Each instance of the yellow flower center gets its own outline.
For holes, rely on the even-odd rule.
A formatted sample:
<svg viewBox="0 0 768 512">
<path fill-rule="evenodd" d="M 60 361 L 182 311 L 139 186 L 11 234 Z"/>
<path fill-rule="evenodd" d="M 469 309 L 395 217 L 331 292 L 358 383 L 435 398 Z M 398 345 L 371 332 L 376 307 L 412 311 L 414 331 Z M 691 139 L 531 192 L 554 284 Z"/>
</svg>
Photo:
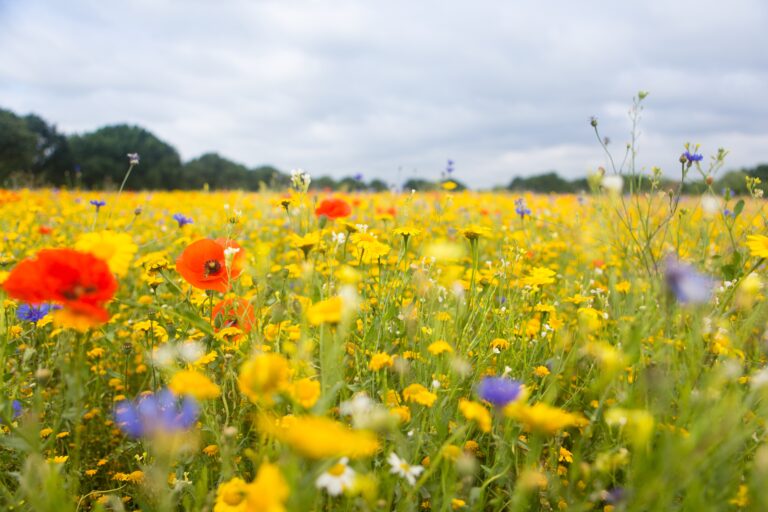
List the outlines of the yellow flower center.
<svg viewBox="0 0 768 512">
<path fill-rule="evenodd" d="M 337 477 L 341 476 L 344 472 L 346 468 L 346 466 L 345 465 L 341 463 L 337 463 L 328 470 L 328 474 L 333 475 L 331 476 Z"/>
</svg>

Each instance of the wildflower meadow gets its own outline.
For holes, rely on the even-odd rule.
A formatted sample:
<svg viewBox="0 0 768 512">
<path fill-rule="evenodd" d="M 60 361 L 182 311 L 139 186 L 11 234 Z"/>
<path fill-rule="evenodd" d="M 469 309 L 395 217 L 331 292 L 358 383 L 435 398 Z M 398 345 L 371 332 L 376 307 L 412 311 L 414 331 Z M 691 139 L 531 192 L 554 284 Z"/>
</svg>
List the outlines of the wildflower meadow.
<svg viewBox="0 0 768 512">
<path fill-rule="evenodd" d="M 635 147 L 590 177 L 591 192 L 559 195 L 458 191 L 448 178 L 436 192 L 334 192 L 310 190 L 311 174 L 294 170 L 290 187 L 260 192 L 98 192 L 74 188 L 5 190 L 0 195 L 2 311 L 0 315 L 0 506 L 2 510 L 62 511 L 197 510 L 220 512 L 339 511 L 493 511 L 768 510 L 768 447 L 766 433 L 768 385 L 768 305 L 765 299 L 768 215 L 759 179 L 749 178 L 747 195 L 738 197 L 710 186 L 727 153 L 687 145 L 671 158 L 680 183 L 697 174 L 709 186 L 702 195 L 687 195 L 659 184 L 660 171 L 635 168 Z M 141 166 L 140 155 L 130 154 L 125 166 Z"/>
</svg>

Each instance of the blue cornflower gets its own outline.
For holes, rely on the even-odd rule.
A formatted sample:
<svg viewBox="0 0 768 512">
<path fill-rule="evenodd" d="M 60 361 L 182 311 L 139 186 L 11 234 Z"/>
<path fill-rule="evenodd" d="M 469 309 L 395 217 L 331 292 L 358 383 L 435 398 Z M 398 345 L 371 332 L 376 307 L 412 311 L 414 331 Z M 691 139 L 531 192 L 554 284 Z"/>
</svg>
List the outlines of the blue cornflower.
<svg viewBox="0 0 768 512">
<path fill-rule="evenodd" d="M 669 258 L 666 263 L 665 276 L 665 280 L 669 289 L 679 302 L 685 304 L 703 304 L 710 300 L 714 286 L 714 280 L 710 277 L 702 274 L 697 271 L 691 266 Z"/>
<path fill-rule="evenodd" d="M 36 323 L 44 318 L 51 310 L 61 309 L 62 306 L 46 304 L 35 305 L 27 304 L 22 304 L 17 308 L 16 315 L 19 320 Z"/>
<path fill-rule="evenodd" d="M 515 211 L 520 217 L 522 220 L 526 215 L 531 216 L 531 210 L 527 207 L 523 198 L 519 198 L 515 200 L 515 207 L 516 205 Z"/>
<path fill-rule="evenodd" d="M 723 215 L 726 217 L 735 217 L 735 212 L 727 208 L 725 210 L 724 208 Z"/>
<path fill-rule="evenodd" d="M 690 151 L 686 150 L 683 154 L 689 163 L 697 162 L 703 160 L 703 156 L 702 154 L 692 153 Z"/>
<path fill-rule="evenodd" d="M 120 402 L 116 405 L 114 413 L 115 420 L 118 426 L 124 433 L 133 438 L 146 437 L 161 433 L 170 433 L 189 430 L 196 423 L 199 413 L 199 407 L 193 398 L 186 396 L 180 400 L 171 391 L 164 389 L 153 395 L 144 395 L 133 402 L 126 400 Z"/>
<path fill-rule="evenodd" d="M 12 416 L 14 419 L 18 417 L 22 414 L 23 410 L 22 403 L 17 400 L 13 400 L 11 406 L 12 406 L 13 414 Z"/>
<path fill-rule="evenodd" d="M 96 211 L 98 214 L 99 209 L 107 204 L 104 200 L 90 200 L 89 203 L 94 206 L 96 207 Z"/>
<path fill-rule="evenodd" d="M 453 173 L 454 171 L 454 162 L 452 159 L 448 159 L 447 162 L 446 169 L 446 173 L 449 175 Z"/>
<path fill-rule="evenodd" d="M 498 407 L 502 407 L 515 400 L 520 396 L 522 389 L 521 383 L 517 381 L 503 377 L 485 377 L 480 383 L 477 388 L 478 397 Z"/>
<path fill-rule="evenodd" d="M 354 175 L 354 179 L 359 182 L 363 180 L 364 176 L 362 173 L 357 173 Z"/>
<path fill-rule="evenodd" d="M 172 218 L 176 221 L 177 221 L 179 229 L 185 225 L 194 223 L 193 222 L 193 221 L 190 217 L 186 217 L 186 216 L 180 213 L 175 213 Z"/>
</svg>

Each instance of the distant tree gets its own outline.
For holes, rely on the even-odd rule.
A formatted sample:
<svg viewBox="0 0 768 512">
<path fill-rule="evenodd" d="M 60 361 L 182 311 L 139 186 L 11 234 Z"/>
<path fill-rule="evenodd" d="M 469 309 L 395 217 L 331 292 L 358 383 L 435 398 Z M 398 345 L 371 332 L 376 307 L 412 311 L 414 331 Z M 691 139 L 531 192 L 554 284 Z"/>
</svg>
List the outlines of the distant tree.
<svg viewBox="0 0 768 512">
<path fill-rule="evenodd" d="M 320 176 L 322 177 L 313 178 L 309 187 L 313 190 L 326 190 L 324 189 L 336 190 L 339 188 L 337 183 L 332 177 L 326 176 Z"/>
<path fill-rule="evenodd" d="M 0 181 L 5 182 L 13 173 L 22 172 L 31 172 L 35 163 L 36 147 L 36 136 L 29 128 L 26 122 L 11 111 L 0 109 Z"/>
<path fill-rule="evenodd" d="M 264 187 L 268 187 L 274 189 L 279 189 L 284 188 L 290 185 L 290 176 L 280 171 L 276 167 L 266 165 L 249 170 L 248 179 L 250 184 L 249 189 L 254 190 L 259 190 Z"/>
<path fill-rule="evenodd" d="M 173 147 L 141 127 L 121 124 L 101 128 L 93 132 L 74 136 L 69 139 L 70 146 L 75 163 L 79 166 L 83 185 L 90 187 L 119 186 L 128 167 L 127 153 L 138 153 L 141 158 L 140 164 L 133 170 L 130 178 L 126 185 L 126 189 L 170 189 L 189 188 L 183 180 L 181 160 L 178 153 Z"/>
<path fill-rule="evenodd" d="M 200 189 L 206 184 L 213 190 L 230 189 L 251 189 L 251 184 L 248 179 L 249 170 L 244 166 L 223 157 L 215 153 L 207 153 L 184 164 L 181 181 L 183 188 Z"/>
<path fill-rule="evenodd" d="M 71 151 L 66 136 L 58 132 L 55 125 L 50 125 L 42 118 L 34 114 L 23 117 L 28 129 L 33 133 L 36 139 L 34 160 L 32 166 L 33 173 L 41 179 L 44 183 L 54 185 L 62 185 L 66 183 L 68 173 L 72 172 L 74 164 Z"/>
<path fill-rule="evenodd" d="M 435 190 L 435 183 L 427 180 L 415 178 L 411 178 L 403 184 L 403 189 L 406 191 L 414 190 L 418 191 Z"/>
<path fill-rule="evenodd" d="M 716 181 L 713 187 L 716 193 L 720 193 L 727 188 L 737 195 L 743 195 L 748 193 L 748 190 L 746 186 L 746 178 L 749 174 L 743 171 L 729 171 Z M 766 171 L 768 171 L 768 166 L 766 166 Z"/>
<path fill-rule="evenodd" d="M 366 184 L 362 180 L 351 177 L 345 177 L 338 182 L 338 186 L 340 190 L 351 191 L 362 191 L 367 189 Z"/>
<path fill-rule="evenodd" d="M 527 177 L 515 177 L 509 185 L 507 189 L 517 191 L 527 191 L 545 193 L 569 193 L 575 191 L 573 186 L 568 180 L 561 178 L 556 172 L 553 171 L 543 174 Z"/>
<path fill-rule="evenodd" d="M 761 164 L 751 169 L 744 170 L 749 176 L 754 177 L 760 178 L 761 182 L 764 184 L 768 184 L 768 164 Z"/>
<path fill-rule="evenodd" d="M 389 186 L 382 180 L 378 179 L 372 179 L 367 186 L 368 189 L 375 192 L 380 192 L 389 190 Z"/>
</svg>

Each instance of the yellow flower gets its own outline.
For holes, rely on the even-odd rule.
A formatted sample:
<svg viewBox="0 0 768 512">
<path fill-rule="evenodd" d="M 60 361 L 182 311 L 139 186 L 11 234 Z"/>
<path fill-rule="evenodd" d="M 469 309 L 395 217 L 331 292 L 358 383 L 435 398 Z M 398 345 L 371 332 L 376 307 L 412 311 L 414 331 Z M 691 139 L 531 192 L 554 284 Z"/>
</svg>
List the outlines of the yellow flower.
<svg viewBox="0 0 768 512">
<path fill-rule="evenodd" d="M 259 468 L 256 478 L 253 482 L 247 483 L 239 477 L 233 478 L 227 482 L 220 484 L 216 493 L 216 502 L 214 506 L 214 512 L 281 512 L 285 510 L 284 504 L 289 494 L 289 487 L 277 466 L 269 463 L 263 463 Z"/>
<path fill-rule="evenodd" d="M 403 238 L 407 238 L 413 236 L 418 236 L 421 232 L 421 230 L 411 225 L 407 225 L 394 229 L 393 232 L 395 235 L 399 235 L 403 237 Z"/>
<path fill-rule="evenodd" d="M 307 378 L 303 378 L 293 383 L 291 390 L 291 395 L 294 400 L 306 409 L 313 407 L 319 398 L 321 393 L 320 384 L 318 381 Z"/>
<path fill-rule="evenodd" d="M 213 444 L 204 447 L 203 449 L 203 453 L 211 458 L 219 453 L 219 449 L 217 445 Z"/>
<path fill-rule="evenodd" d="M 271 405 L 275 394 L 282 392 L 287 389 L 290 372 L 288 361 L 281 355 L 273 353 L 264 353 L 256 355 L 242 365 L 238 379 L 239 389 L 254 403 L 263 402 Z"/>
<path fill-rule="evenodd" d="M 285 506 L 284 505 L 289 495 L 290 489 L 282 474 L 277 466 L 269 463 L 263 463 L 259 468 L 257 475 L 254 481 L 247 486 L 247 506 L 244 510 L 248 512 L 285 512 Z"/>
<path fill-rule="evenodd" d="M 490 342 L 490 347 L 493 349 L 497 350 L 501 350 L 509 348 L 510 344 L 506 339 L 498 338 L 494 339 Z"/>
<path fill-rule="evenodd" d="M 111 271 L 119 276 L 125 276 L 130 266 L 133 257 L 137 250 L 137 246 L 133 242 L 130 235 L 126 233 L 119 233 L 111 231 L 96 232 L 84 233 L 79 236 L 75 244 L 75 249 L 81 251 L 91 253 L 102 260 L 106 261 Z"/>
<path fill-rule="evenodd" d="M 459 410 L 466 419 L 470 421 L 475 421 L 482 432 L 489 432 L 491 429 L 491 416 L 488 410 L 482 405 L 476 402 L 464 399 L 459 399 Z"/>
<path fill-rule="evenodd" d="M 343 299 L 338 296 L 326 300 L 318 302 L 309 307 L 307 311 L 307 319 L 312 325 L 329 324 L 337 324 L 342 320 L 343 304 Z"/>
<path fill-rule="evenodd" d="M 288 445 L 302 456 L 313 459 L 321 459 L 347 457 L 354 459 L 371 456 L 379 450 L 379 443 L 372 432 L 364 430 L 353 430 L 342 424 L 325 417 L 317 416 L 300 416 L 296 417 L 285 417 L 280 420 L 263 416 L 259 423 L 262 431 L 274 437 L 279 441 Z"/>
<path fill-rule="evenodd" d="M 449 180 L 444 182 L 443 182 L 441 186 L 444 190 L 449 191 L 455 190 L 458 185 L 454 182 Z"/>
<path fill-rule="evenodd" d="M 443 354 L 441 353 L 447 352 L 452 353 L 453 349 L 446 341 L 442 340 L 438 340 L 429 345 L 427 349 L 431 354 L 436 355 Z"/>
<path fill-rule="evenodd" d="M 200 400 L 217 398 L 221 394 L 220 387 L 214 383 L 206 376 L 199 372 L 188 370 L 183 370 L 174 374 L 169 384 L 169 388 L 177 395 L 188 395 Z"/>
<path fill-rule="evenodd" d="M 534 375 L 538 377 L 545 377 L 550 374 L 550 370 L 545 366 L 537 366 L 533 371 Z"/>
<path fill-rule="evenodd" d="M 572 452 L 563 447 L 560 447 L 558 461 L 561 462 L 565 462 L 572 463 L 573 461 Z"/>
<path fill-rule="evenodd" d="M 523 424 L 526 430 L 550 434 L 554 434 L 563 429 L 574 426 L 584 426 L 589 423 L 584 417 L 579 414 L 571 413 L 555 407 L 550 406 L 544 403 L 538 403 L 531 406 L 527 404 L 520 403 L 517 401 L 506 406 L 503 411 L 505 415 Z"/>
<path fill-rule="evenodd" d="M 214 506 L 214 512 L 244 512 L 248 511 L 246 498 L 248 491 L 248 484 L 238 476 L 230 480 L 219 485 L 216 494 L 216 502 Z"/>
<path fill-rule="evenodd" d="M 748 506 L 750 502 L 749 497 L 749 490 L 747 485 L 741 484 L 739 487 L 735 497 L 730 500 L 729 499 L 729 503 L 738 507 L 743 508 Z"/>
<path fill-rule="evenodd" d="M 636 447 L 644 446 L 650 439 L 654 429 L 655 421 L 653 415 L 645 409 L 634 409 L 612 408 L 606 411 L 604 417 L 607 424 L 611 426 L 618 426 Z"/>
<path fill-rule="evenodd" d="M 490 229 L 481 226 L 475 225 L 470 225 L 463 229 L 462 233 L 468 240 L 472 241 L 476 240 L 482 236 L 488 236 L 490 233 Z"/>
<path fill-rule="evenodd" d="M 392 367 L 394 361 L 393 357 L 386 353 L 380 352 L 373 355 L 369 363 L 368 368 L 374 371 L 378 371 L 385 367 Z"/>
<path fill-rule="evenodd" d="M 554 276 L 557 274 L 553 270 L 542 267 L 535 267 L 530 271 L 530 275 L 526 277 L 522 281 L 524 285 L 535 286 L 539 286 L 547 284 L 551 284 L 555 282 Z"/>
<path fill-rule="evenodd" d="M 747 238 L 747 245 L 750 250 L 750 255 L 761 258 L 768 258 L 768 237 L 761 235 L 749 235 Z"/>
<path fill-rule="evenodd" d="M 451 507 L 453 510 L 457 510 L 466 506 L 466 502 L 461 499 L 455 498 L 451 500 Z"/>
<path fill-rule="evenodd" d="M 407 402 L 414 402 L 427 407 L 431 407 L 437 399 L 437 395 L 429 391 L 423 386 L 419 384 L 411 384 L 403 390 L 403 399 Z"/>
</svg>

